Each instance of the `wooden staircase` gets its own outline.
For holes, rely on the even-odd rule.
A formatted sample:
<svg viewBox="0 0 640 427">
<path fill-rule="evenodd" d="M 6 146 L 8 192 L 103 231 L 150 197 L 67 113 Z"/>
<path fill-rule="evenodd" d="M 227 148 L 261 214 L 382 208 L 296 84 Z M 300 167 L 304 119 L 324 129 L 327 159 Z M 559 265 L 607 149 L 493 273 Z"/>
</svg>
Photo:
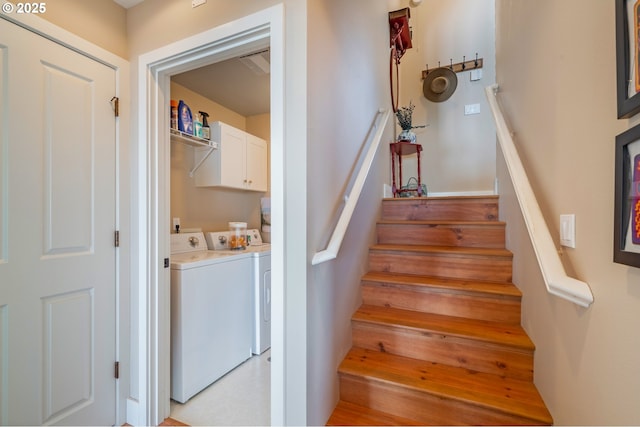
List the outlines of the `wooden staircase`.
<svg viewBox="0 0 640 427">
<path fill-rule="evenodd" d="M 377 227 L 377 244 L 370 248 L 370 271 L 362 277 L 363 304 L 352 317 L 353 346 L 339 367 L 340 399 L 327 425 L 549 425 L 554 422 L 533 382 L 533 363 L 534 345 L 520 325 L 520 292 L 511 281 L 513 255 L 505 249 L 505 224 L 498 220 L 498 196 L 483 197 L 384 199 L 382 209 L 382 218 Z"/>
</svg>

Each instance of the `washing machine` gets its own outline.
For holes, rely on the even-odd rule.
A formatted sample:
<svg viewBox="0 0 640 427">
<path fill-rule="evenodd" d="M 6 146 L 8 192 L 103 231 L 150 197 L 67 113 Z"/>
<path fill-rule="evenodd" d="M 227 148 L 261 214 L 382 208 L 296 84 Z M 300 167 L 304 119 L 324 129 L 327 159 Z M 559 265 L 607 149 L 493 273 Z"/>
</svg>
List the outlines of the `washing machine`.
<svg viewBox="0 0 640 427">
<path fill-rule="evenodd" d="M 203 232 L 171 234 L 171 398 L 182 404 L 252 356 L 253 352 L 254 328 L 252 307 L 254 302 L 253 275 L 254 258 L 250 252 L 224 251 L 209 251 Z"/>
<path fill-rule="evenodd" d="M 252 353 L 258 355 L 270 348 L 271 344 L 271 244 L 263 242 L 260 232 L 256 229 L 247 229 L 248 243 L 246 249 L 235 251 L 229 249 L 229 230 L 205 233 L 208 248 L 213 251 L 224 253 L 235 252 L 246 253 L 252 258 L 253 316 L 253 334 Z"/>
</svg>

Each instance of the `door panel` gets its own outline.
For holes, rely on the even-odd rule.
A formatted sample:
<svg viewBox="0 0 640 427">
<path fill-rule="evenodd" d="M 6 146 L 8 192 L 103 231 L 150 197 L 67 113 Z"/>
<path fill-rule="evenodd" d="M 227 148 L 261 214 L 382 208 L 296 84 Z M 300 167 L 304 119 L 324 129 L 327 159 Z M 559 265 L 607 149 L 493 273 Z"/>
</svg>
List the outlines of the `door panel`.
<svg viewBox="0 0 640 427">
<path fill-rule="evenodd" d="M 116 250 L 113 243 L 116 220 L 116 157 L 115 118 L 109 101 L 116 93 L 115 70 L 0 18 L 0 81 L 7 84 L 0 87 L 0 218 L 0 241 L 4 242 L 0 270 L 0 422 L 7 424 L 113 425 L 116 420 L 116 381 L 114 377 L 114 363 L 116 359 Z"/>
<path fill-rule="evenodd" d="M 44 231 L 45 251 L 47 255 L 69 252 L 87 252 L 93 248 L 92 227 L 92 219 L 94 215 L 92 202 L 93 172 L 92 160 L 94 151 L 92 105 L 95 101 L 93 91 L 94 84 L 84 76 L 75 75 L 71 70 L 62 70 L 47 64 L 42 64 L 42 73 L 45 79 L 44 92 L 44 180 L 45 204 Z"/>
</svg>

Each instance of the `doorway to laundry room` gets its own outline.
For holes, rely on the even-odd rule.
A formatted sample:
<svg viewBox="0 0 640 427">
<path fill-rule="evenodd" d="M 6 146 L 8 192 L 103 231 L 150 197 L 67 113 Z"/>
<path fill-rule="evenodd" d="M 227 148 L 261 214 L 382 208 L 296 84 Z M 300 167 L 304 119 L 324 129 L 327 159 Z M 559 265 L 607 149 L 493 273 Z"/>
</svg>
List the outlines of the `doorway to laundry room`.
<svg viewBox="0 0 640 427">
<path fill-rule="evenodd" d="M 270 425 L 270 169 L 270 50 L 268 44 L 255 44 L 241 48 L 224 60 L 172 75 L 170 79 L 170 190 L 169 205 L 171 252 L 171 418 L 192 425 Z M 185 250 L 180 241 L 188 243 Z"/>
</svg>

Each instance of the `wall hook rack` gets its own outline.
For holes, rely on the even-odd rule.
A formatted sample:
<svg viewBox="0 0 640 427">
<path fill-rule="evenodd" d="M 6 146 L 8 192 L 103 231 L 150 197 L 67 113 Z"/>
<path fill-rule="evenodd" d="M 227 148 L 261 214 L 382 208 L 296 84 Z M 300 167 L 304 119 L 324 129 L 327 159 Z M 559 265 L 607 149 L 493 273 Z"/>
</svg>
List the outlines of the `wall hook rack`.
<svg viewBox="0 0 640 427">
<path fill-rule="evenodd" d="M 476 52 L 475 59 L 467 61 L 465 56 L 463 56 L 463 61 L 458 63 L 453 64 L 450 58 L 450 65 L 447 67 L 457 73 L 465 71 L 469 71 L 474 69 L 478 69 L 483 67 L 483 58 L 478 58 L 478 54 Z M 426 63 L 426 69 L 421 72 L 422 73 L 421 78 L 424 79 L 426 78 L 428 74 L 437 68 L 440 68 L 440 60 L 438 63 L 438 67 L 430 68 Z"/>
</svg>

